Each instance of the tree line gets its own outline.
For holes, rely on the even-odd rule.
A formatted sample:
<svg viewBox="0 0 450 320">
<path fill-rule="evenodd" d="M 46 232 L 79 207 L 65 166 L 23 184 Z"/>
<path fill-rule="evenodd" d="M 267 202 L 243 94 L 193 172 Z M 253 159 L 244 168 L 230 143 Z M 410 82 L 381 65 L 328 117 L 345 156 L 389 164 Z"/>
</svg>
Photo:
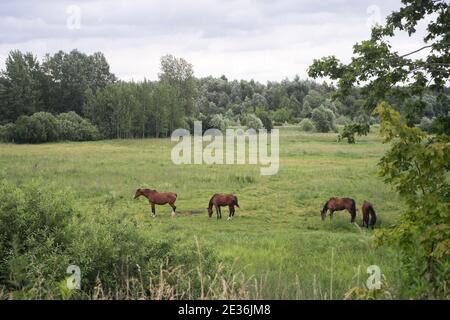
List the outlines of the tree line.
<svg viewBox="0 0 450 320">
<path fill-rule="evenodd" d="M 323 132 L 336 131 L 336 125 L 349 125 L 353 123 L 370 123 L 377 120 L 371 118 L 367 104 L 368 100 L 358 88 L 352 88 L 341 99 L 334 99 L 336 88 L 326 83 L 319 83 L 297 77 L 276 82 L 269 81 L 265 84 L 252 80 L 228 80 L 225 76 L 196 78 L 191 64 L 182 58 L 166 55 L 161 58 L 161 70 L 156 81 L 127 82 L 119 80 L 110 70 L 110 66 L 102 53 L 98 52 L 90 55 L 74 50 L 68 53 L 61 51 L 51 55 L 47 54 L 40 62 L 32 53 L 24 53 L 16 50 L 10 52 L 5 62 L 5 68 L 0 75 L 0 140 L 20 142 L 41 142 L 63 140 L 87 140 L 103 138 L 130 138 L 167 137 L 176 128 L 192 129 L 194 121 L 202 120 L 204 130 L 214 127 L 222 130 L 229 126 L 243 126 L 257 129 L 264 128 L 271 130 L 273 126 L 288 123 L 299 123 L 302 130 Z M 420 97 L 421 106 L 417 106 L 419 98 L 414 96 L 404 101 L 395 101 L 395 96 L 387 97 L 409 121 L 431 129 L 434 118 L 445 115 L 449 101 L 440 99 L 430 90 Z M 58 118 L 72 119 L 72 132 L 59 132 Z M 80 135 L 80 130 L 90 133 Z"/>
</svg>

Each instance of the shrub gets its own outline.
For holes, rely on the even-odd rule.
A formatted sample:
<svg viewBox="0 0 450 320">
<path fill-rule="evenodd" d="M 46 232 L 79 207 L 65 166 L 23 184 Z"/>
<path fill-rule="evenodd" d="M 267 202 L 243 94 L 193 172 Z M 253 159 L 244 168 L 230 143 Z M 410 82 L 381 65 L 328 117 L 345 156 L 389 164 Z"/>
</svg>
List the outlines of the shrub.
<svg viewBox="0 0 450 320">
<path fill-rule="evenodd" d="M 422 118 L 418 126 L 422 131 L 429 132 L 429 131 L 431 128 L 432 124 L 432 120 L 426 117 L 422 117 Z"/>
<path fill-rule="evenodd" d="M 70 234 L 68 224 L 73 214 L 71 196 L 63 191 L 52 191 L 33 182 L 19 188 L 3 180 L 0 184 L 0 256 L 0 282 L 4 283 L 5 279 L 10 279 L 9 289 L 27 289 L 41 282 L 42 278 L 47 280 L 41 286 L 51 287 L 55 282 L 60 274 L 64 274 L 67 260 L 60 256 L 69 244 Z"/>
<path fill-rule="evenodd" d="M 430 128 L 430 132 L 436 134 L 445 135 L 450 136 L 450 115 L 446 115 L 448 116 L 441 116 L 437 117 L 434 119 Z"/>
<path fill-rule="evenodd" d="M 271 118 L 268 112 L 262 109 L 258 108 L 256 110 L 256 116 L 260 119 L 262 123 L 264 128 L 269 132 L 273 129 L 273 123 Z"/>
<path fill-rule="evenodd" d="M 127 298 L 132 289 L 136 297 L 183 298 L 201 298 L 202 288 L 207 288 L 220 268 L 218 259 L 214 252 L 193 244 L 180 243 L 174 238 L 156 236 L 147 228 L 141 227 L 139 222 L 132 216 L 112 211 L 106 205 L 97 207 L 95 212 L 82 212 L 76 209 L 71 194 L 64 190 L 34 182 L 20 187 L 2 180 L 0 187 L 0 287 L 14 298 L 40 299 L 44 298 L 73 297 L 94 297 L 100 289 L 107 298 Z M 65 286 L 66 270 L 69 265 L 77 265 L 81 271 L 81 291 L 69 292 Z M 164 277 L 164 291 L 158 286 Z M 152 292 L 148 291 L 155 283 L 157 288 Z"/>
<path fill-rule="evenodd" d="M 299 125 L 299 129 L 302 131 L 308 132 L 312 132 L 316 130 L 316 129 L 313 122 L 312 123 L 311 119 L 306 118 L 302 120 Z"/>
<path fill-rule="evenodd" d="M 350 124 L 351 122 L 350 118 L 349 118 L 346 116 L 342 115 L 337 118 L 336 117 L 335 124 L 338 125 L 345 125 L 343 126 Z"/>
<path fill-rule="evenodd" d="M 261 120 L 254 114 L 246 114 L 242 119 L 242 125 L 246 126 L 247 128 L 251 128 L 256 130 L 261 129 L 263 128 L 263 124 Z"/>
<path fill-rule="evenodd" d="M 45 112 L 39 112 L 29 116 L 22 116 L 16 121 L 15 126 L 13 137 L 14 141 L 18 143 L 39 143 L 56 141 L 58 138 L 58 124 L 56 118 L 52 114 Z"/>
<path fill-rule="evenodd" d="M 228 122 L 227 121 L 222 114 L 215 114 L 210 118 L 209 123 L 209 127 L 212 128 L 220 130 L 221 132 L 225 132 L 228 126 Z"/>
<path fill-rule="evenodd" d="M 93 125 L 87 120 L 81 117 L 74 112 L 70 112 L 66 113 L 62 113 L 57 116 L 57 120 L 59 135 L 60 140 L 77 141 L 86 141 L 95 140 L 99 139 L 100 135 L 97 128 Z"/>
<path fill-rule="evenodd" d="M 328 109 L 323 106 L 320 106 L 312 111 L 312 120 L 318 132 L 327 132 L 335 130 L 334 121 L 334 115 L 332 111 Z"/>
<path fill-rule="evenodd" d="M 278 123 L 283 123 L 291 121 L 292 115 L 291 111 L 284 107 L 276 110 L 273 115 L 273 120 Z"/>
</svg>

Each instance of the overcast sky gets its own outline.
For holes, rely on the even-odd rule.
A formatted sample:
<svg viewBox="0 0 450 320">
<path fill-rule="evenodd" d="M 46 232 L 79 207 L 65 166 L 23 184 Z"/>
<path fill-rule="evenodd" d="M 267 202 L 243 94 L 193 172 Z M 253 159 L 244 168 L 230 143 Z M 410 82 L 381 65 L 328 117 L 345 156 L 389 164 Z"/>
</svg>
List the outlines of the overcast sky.
<svg viewBox="0 0 450 320">
<path fill-rule="evenodd" d="M 33 52 L 40 60 L 46 52 L 53 53 L 59 50 L 69 51 L 75 48 L 86 53 L 100 51 L 104 53 L 114 73 L 121 79 L 129 80 L 156 79 L 159 71 L 159 57 L 168 53 L 184 58 L 193 64 L 196 76 L 219 76 L 224 74 L 230 79 L 253 79 L 264 82 L 291 78 L 298 74 L 303 80 L 307 77 L 306 70 L 314 58 L 330 55 L 335 55 L 345 61 L 349 61 L 354 43 L 369 38 L 371 22 L 383 20 L 393 10 L 400 6 L 400 0 L 332 0 L 328 1 L 312 0 L 281 0 L 277 1 L 263 0 L 192 0 L 188 1 L 174 0 L 152 1 L 110 0 L 74 1 L 56 0 L 52 1 L 0 0 L 0 68 L 4 69 L 4 60 L 10 50 L 16 49 Z M 422 32 L 417 35 L 413 40 L 403 35 L 395 41 L 394 46 L 401 54 L 420 47 Z"/>
</svg>

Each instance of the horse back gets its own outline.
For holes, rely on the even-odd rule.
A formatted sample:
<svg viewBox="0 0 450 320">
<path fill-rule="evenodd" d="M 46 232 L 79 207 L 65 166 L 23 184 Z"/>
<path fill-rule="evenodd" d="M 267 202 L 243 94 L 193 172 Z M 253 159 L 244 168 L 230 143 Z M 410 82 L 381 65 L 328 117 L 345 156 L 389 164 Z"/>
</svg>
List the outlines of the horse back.
<svg viewBox="0 0 450 320">
<path fill-rule="evenodd" d="M 211 200 L 214 205 L 219 206 L 224 206 L 231 205 L 235 204 L 235 196 L 230 194 L 215 194 L 212 198 Z"/>
<path fill-rule="evenodd" d="M 169 203 L 172 204 L 176 201 L 177 197 L 177 194 L 172 192 L 155 192 L 154 194 L 153 192 L 151 199 L 150 199 L 153 203 L 161 205 Z"/>
</svg>

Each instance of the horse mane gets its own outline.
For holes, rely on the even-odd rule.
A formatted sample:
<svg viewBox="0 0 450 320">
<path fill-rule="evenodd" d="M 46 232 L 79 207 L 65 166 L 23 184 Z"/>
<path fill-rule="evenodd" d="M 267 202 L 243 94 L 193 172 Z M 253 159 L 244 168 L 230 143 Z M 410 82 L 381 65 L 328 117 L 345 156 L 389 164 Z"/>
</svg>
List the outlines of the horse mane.
<svg viewBox="0 0 450 320">
<path fill-rule="evenodd" d="M 212 208 L 213 204 L 213 201 L 214 197 L 218 194 L 214 194 L 210 199 L 208 208 Z"/>
</svg>

